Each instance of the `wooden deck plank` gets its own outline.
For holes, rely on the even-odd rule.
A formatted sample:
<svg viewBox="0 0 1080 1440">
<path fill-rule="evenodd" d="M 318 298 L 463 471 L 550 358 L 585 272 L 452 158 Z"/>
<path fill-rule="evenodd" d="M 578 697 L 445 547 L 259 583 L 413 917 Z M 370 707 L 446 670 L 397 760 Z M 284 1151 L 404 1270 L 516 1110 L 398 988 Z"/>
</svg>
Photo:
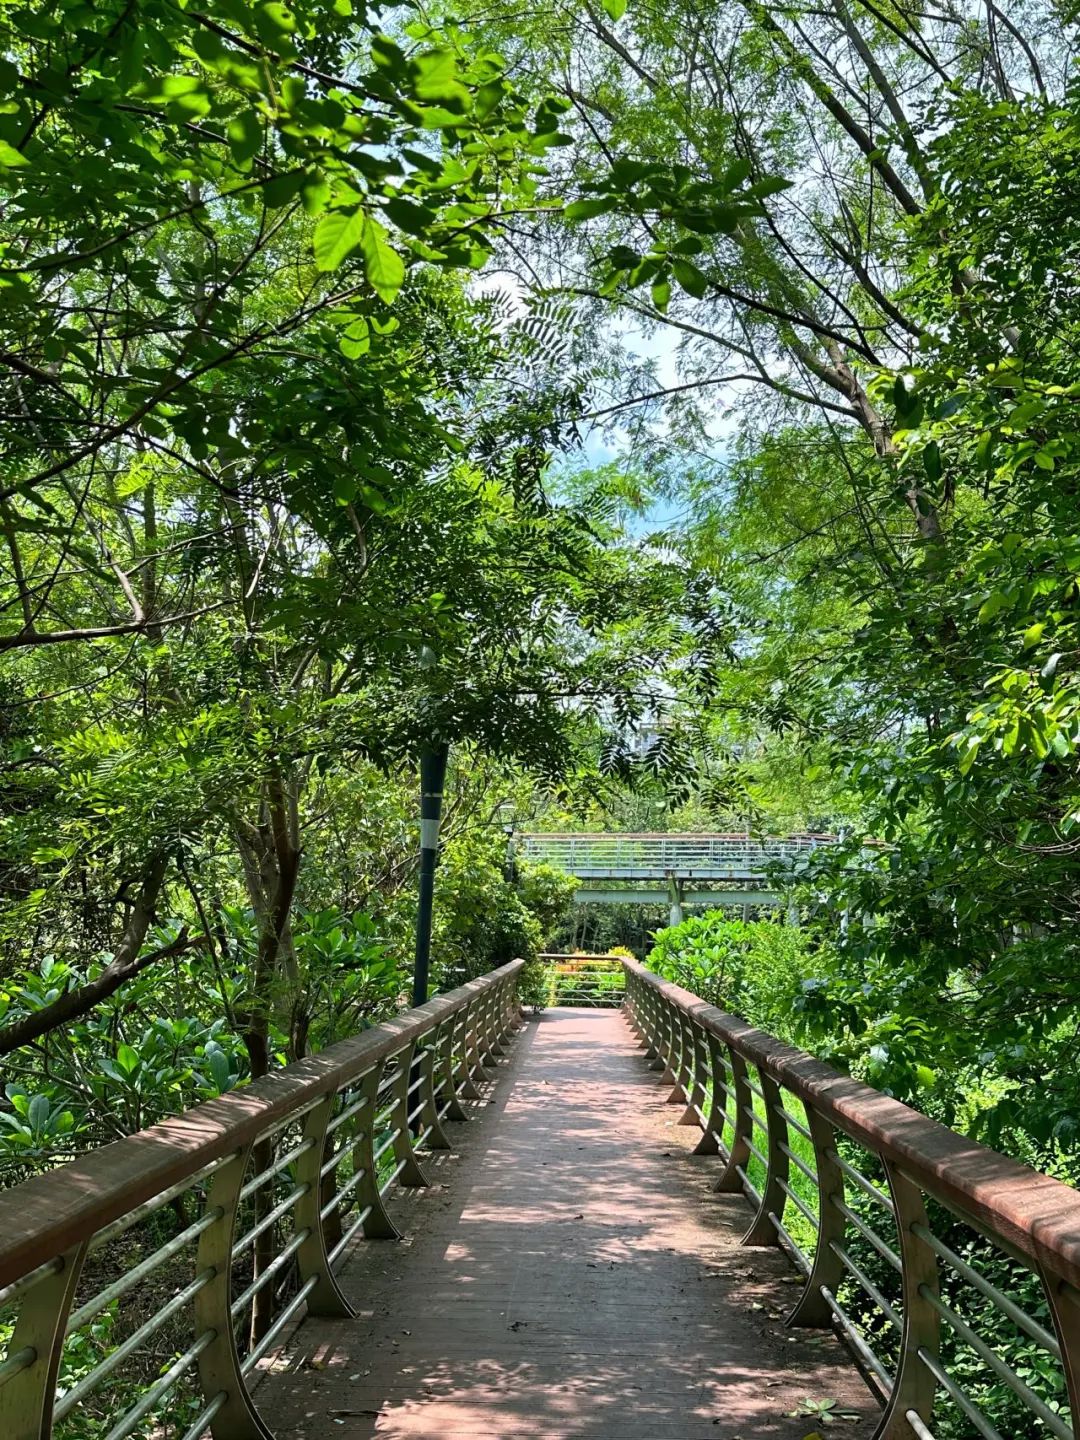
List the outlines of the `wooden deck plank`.
<svg viewBox="0 0 1080 1440">
<path fill-rule="evenodd" d="M 782 1255 L 738 1246 L 750 1212 L 741 1199 L 711 1192 L 718 1161 L 689 1155 L 697 1132 L 676 1126 L 680 1107 L 664 1104 L 667 1089 L 647 1067 L 618 1011 L 551 1010 L 526 1028 L 475 1121 L 450 1132 L 461 1153 L 428 1161 L 433 1187 L 394 1196 L 394 1212 L 405 1241 L 361 1243 L 344 1275 L 343 1285 L 359 1312 L 353 1322 L 307 1320 L 255 1392 L 260 1409 L 280 1440 L 413 1440 L 420 1436 L 470 1440 L 801 1440 L 816 1428 L 812 1417 L 792 1414 L 804 1399 L 834 1399 L 859 1417 L 834 1431 L 852 1440 L 869 1438 L 880 1412 L 833 1336 L 783 1329 L 779 1319 L 797 1293 Z"/>
</svg>

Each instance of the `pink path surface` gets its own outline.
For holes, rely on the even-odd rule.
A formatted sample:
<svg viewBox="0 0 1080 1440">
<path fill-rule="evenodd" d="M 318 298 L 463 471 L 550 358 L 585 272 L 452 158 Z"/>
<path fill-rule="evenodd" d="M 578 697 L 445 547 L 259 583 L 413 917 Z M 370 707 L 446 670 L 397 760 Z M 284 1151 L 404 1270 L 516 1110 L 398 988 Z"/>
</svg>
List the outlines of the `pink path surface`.
<svg viewBox="0 0 1080 1440">
<path fill-rule="evenodd" d="M 801 1402 L 834 1399 L 855 1418 L 829 1431 L 848 1440 L 868 1440 L 880 1411 L 833 1335 L 783 1329 L 782 1318 L 798 1292 L 782 1254 L 738 1245 L 751 1213 L 742 1198 L 712 1193 L 718 1160 L 689 1154 L 699 1132 L 676 1125 L 679 1114 L 617 1011 L 561 1009 L 526 1024 L 473 1122 L 449 1127 L 455 1155 L 425 1158 L 431 1188 L 391 1194 L 391 1208 L 404 1240 L 360 1242 L 341 1280 L 359 1315 L 352 1321 L 307 1320 L 255 1391 L 259 1409 L 279 1440 L 445 1437 L 449 1440 L 577 1440 L 804 1440 L 816 1427 Z"/>
</svg>

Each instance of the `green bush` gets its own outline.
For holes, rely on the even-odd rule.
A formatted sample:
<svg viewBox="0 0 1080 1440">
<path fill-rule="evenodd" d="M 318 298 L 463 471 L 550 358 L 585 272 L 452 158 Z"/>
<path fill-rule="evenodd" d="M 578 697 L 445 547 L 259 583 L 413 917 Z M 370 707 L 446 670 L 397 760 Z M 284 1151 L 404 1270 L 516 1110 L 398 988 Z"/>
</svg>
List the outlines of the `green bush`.
<svg viewBox="0 0 1080 1440">
<path fill-rule="evenodd" d="M 747 921 L 727 918 L 717 909 L 656 932 L 655 944 L 645 960 L 649 969 L 718 1007 L 745 1017 L 749 1022 L 787 1039 L 794 1039 L 794 1003 L 810 964 L 807 935 L 797 928 L 772 921 Z"/>
</svg>

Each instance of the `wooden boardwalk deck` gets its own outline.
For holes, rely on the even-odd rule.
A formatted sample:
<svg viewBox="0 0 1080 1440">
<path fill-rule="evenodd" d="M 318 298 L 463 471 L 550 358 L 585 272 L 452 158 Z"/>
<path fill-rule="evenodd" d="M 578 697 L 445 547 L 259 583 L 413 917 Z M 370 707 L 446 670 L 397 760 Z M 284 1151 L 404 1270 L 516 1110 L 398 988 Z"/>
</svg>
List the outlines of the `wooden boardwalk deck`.
<svg viewBox="0 0 1080 1440">
<path fill-rule="evenodd" d="M 834 1399 L 855 1418 L 829 1431 L 848 1440 L 867 1440 L 880 1413 L 843 1349 L 830 1334 L 784 1330 L 780 1321 L 795 1294 L 783 1255 L 737 1245 L 750 1213 L 742 1199 L 711 1192 L 717 1160 L 689 1155 L 697 1132 L 676 1126 L 678 1115 L 617 1011 L 562 1009 L 527 1024 L 474 1123 L 451 1128 L 458 1153 L 425 1161 L 433 1186 L 392 1197 L 403 1242 L 360 1242 L 342 1283 L 359 1313 L 355 1321 L 308 1320 L 258 1386 L 255 1400 L 279 1440 L 413 1440 L 420 1436 L 467 1440 L 803 1440 L 817 1428 L 801 1402 Z"/>
</svg>

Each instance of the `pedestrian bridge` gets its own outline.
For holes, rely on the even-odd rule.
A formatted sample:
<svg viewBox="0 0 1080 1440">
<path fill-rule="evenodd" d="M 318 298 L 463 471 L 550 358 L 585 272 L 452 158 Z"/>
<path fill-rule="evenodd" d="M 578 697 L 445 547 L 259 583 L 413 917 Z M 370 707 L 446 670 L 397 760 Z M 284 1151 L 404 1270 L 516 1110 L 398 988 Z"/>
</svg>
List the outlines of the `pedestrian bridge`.
<svg viewBox="0 0 1080 1440">
<path fill-rule="evenodd" d="M 556 1009 L 524 1022 L 516 998 L 520 961 L 300 1063 L 0 1195 L 0 1433 L 8 1440 L 202 1440 L 444 1437 L 448 1440 L 801 1440 L 828 1432 L 858 1440 L 1070 1439 L 1080 1411 L 1080 1200 L 1074 1190 L 977 1145 L 627 962 L 624 1010 Z"/>
<path fill-rule="evenodd" d="M 802 834 L 785 837 L 757 837 L 748 833 L 590 832 L 522 832 L 513 837 L 517 850 L 528 859 L 549 864 L 582 881 L 608 881 L 616 884 L 580 886 L 574 897 L 578 903 L 615 903 L 670 904 L 672 924 L 680 922 L 685 905 L 735 906 L 780 904 L 782 898 L 775 881 L 776 874 L 821 847 L 835 843 L 834 835 Z M 647 882 L 664 882 L 663 890 Z"/>
</svg>

